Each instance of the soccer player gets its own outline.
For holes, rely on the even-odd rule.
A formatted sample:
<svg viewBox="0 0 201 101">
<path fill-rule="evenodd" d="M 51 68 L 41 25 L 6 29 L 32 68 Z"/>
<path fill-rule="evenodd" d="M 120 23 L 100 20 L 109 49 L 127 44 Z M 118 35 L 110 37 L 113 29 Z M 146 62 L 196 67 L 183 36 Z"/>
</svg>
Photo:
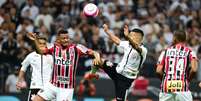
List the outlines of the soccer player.
<svg viewBox="0 0 201 101">
<path fill-rule="evenodd" d="M 197 66 L 197 58 L 195 54 L 190 48 L 185 45 L 186 39 L 186 35 L 185 31 L 175 31 L 173 37 L 173 45 L 169 47 L 163 51 L 162 52 L 159 57 L 156 71 L 160 76 L 161 80 L 162 78 L 161 91 L 159 95 L 159 101 L 192 101 L 192 96 L 190 91 L 189 90 L 189 81 L 192 79 L 196 72 L 198 67 Z"/>
<path fill-rule="evenodd" d="M 90 49 L 89 49 L 82 45 L 78 44 L 77 45 L 70 42 L 69 35 L 67 31 L 63 30 L 59 30 L 57 34 L 57 40 L 53 47 L 49 49 L 45 48 L 47 49 L 40 50 L 47 54 L 51 54 L 53 57 L 53 69 L 52 76 L 49 84 L 48 82 L 47 85 L 44 90 L 39 91 L 38 95 L 34 98 L 34 101 L 39 101 L 50 100 L 54 98 L 56 98 L 56 101 L 72 101 L 75 84 L 75 77 L 77 66 L 78 61 L 80 56 L 87 55 L 96 57 L 95 58 L 93 62 L 95 63 L 93 64 L 98 64 L 100 57 L 98 53 Z M 34 33 L 29 33 L 28 35 L 30 39 L 34 40 L 34 41 L 37 47 L 38 45 L 38 39 L 36 38 Z"/>
<path fill-rule="evenodd" d="M 23 83 L 25 79 L 24 78 L 27 68 L 30 66 L 32 71 L 31 81 L 29 94 L 28 97 L 28 101 L 32 101 L 34 99 L 30 99 L 32 98 L 36 95 L 39 90 L 43 90 L 44 89 L 44 85 L 49 82 L 51 77 L 53 60 L 51 55 L 45 54 L 41 54 L 37 51 L 34 51 L 27 55 L 25 59 L 23 60 L 19 75 L 19 78 L 16 85 L 17 89 L 23 89 L 25 85 L 21 84 Z M 46 41 L 47 41 L 46 37 L 42 35 L 38 35 L 38 44 L 40 49 L 42 49 L 46 47 Z"/>
<path fill-rule="evenodd" d="M 121 48 L 123 49 L 124 53 L 123 57 L 120 63 L 113 63 L 107 60 L 102 59 L 100 63 L 99 64 L 101 68 L 105 71 L 114 82 L 115 87 L 116 99 L 118 101 L 126 101 L 127 93 L 127 92 L 131 85 L 134 80 L 137 76 L 139 72 L 141 66 L 145 60 L 146 58 L 147 50 L 142 44 L 144 34 L 142 30 L 138 28 L 131 30 L 130 33 L 127 25 L 125 25 L 124 30 L 124 34 L 127 40 L 128 41 L 123 41 L 119 39 L 119 38 L 109 31 L 108 25 L 104 24 L 103 26 L 104 30 L 112 41 Z"/>
</svg>

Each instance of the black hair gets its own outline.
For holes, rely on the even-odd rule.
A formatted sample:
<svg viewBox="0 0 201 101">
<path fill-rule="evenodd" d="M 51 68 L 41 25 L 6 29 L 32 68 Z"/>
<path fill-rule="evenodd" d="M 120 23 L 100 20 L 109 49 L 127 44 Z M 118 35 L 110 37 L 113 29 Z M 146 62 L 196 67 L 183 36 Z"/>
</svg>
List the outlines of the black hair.
<svg viewBox="0 0 201 101">
<path fill-rule="evenodd" d="M 142 37 L 144 37 L 144 33 L 141 29 L 137 28 L 132 29 L 130 32 L 133 32 L 140 33 Z"/>
<path fill-rule="evenodd" d="M 174 35 L 173 35 L 177 42 L 185 42 L 186 40 L 186 32 L 182 30 L 178 30 L 174 32 Z"/>
<path fill-rule="evenodd" d="M 57 33 L 57 35 L 64 34 L 68 34 L 68 31 L 63 29 L 59 29 Z"/>
<path fill-rule="evenodd" d="M 37 36 L 38 39 L 42 39 L 46 41 L 47 41 L 47 36 L 39 32 L 35 32 Z"/>
</svg>

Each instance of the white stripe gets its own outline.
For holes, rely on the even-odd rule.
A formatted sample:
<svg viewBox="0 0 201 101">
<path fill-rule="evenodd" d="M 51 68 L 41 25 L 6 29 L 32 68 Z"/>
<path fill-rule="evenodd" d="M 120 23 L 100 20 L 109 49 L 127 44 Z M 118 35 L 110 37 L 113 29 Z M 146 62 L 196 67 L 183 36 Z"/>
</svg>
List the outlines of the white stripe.
<svg viewBox="0 0 201 101">
<path fill-rule="evenodd" d="M 28 98 L 27 101 L 29 101 L 31 94 L 31 90 L 29 90 Z"/>
<path fill-rule="evenodd" d="M 128 89 L 127 89 L 125 94 L 124 101 L 126 101 L 128 93 Z"/>
</svg>

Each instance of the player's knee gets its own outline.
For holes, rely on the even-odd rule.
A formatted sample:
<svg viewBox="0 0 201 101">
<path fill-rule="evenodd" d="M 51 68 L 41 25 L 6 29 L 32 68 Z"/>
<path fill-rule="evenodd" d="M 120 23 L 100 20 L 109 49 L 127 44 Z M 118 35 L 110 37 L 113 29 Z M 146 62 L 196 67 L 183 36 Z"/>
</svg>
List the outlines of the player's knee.
<svg viewBox="0 0 201 101">
<path fill-rule="evenodd" d="M 45 101 L 43 98 L 37 95 L 36 95 L 33 100 L 34 101 Z"/>
</svg>

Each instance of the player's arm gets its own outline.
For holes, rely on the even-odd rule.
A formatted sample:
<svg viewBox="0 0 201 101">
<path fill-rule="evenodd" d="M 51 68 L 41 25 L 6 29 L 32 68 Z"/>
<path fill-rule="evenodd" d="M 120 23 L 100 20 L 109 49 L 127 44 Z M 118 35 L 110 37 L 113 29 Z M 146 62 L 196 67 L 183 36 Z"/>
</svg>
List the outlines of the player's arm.
<svg viewBox="0 0 201 101">
<path fill-rule="evenodd" d="M 97 52 L 91 49 L 89 49 L 86 47 L 80 44 L 79 43 L 76 47 L 78 51 L 79 55 L 88 55 L 93 57 L 94 58 L 93 62 L 96 66 L 100 61 L 100 54 Z"/>
<path fill-rule="evenodd" d="M 193 78 L 196 74 L 198 67 L 198 63 L 196 53 L 193 51 L 192 50 L 189 54 L 189 57 L 188 57 L 191 63 L 191 67 L 189 75 L 189 80 L 192 80 Z"/>
<path fill-rule="evenodd" d="M 189 76 L 189 80 L 192 80 L 193 78 L 196 74 L 198 68 L 198 64 L 197 59 L 192 59 L 191 62 L 191 67 Z"/>
<path fill-rule="evenodd" d="M 31 55 L 30 53 L 23 61 L 21 64 L 22 65 L 19 72 L 18 79 L 16 83 L 16 87 L 17 89 L 21 89 L 21 82 L 24 82 L 25 81 L 25 77 L 24 79 L 26 71 L 30 64 L 30 60 L 32 56 Z"/>
<path fill-rule="evenodd" d="M 142 48 L 138 45 L 136 44 L 135 40 L 134 40 L 130 37 L 129 30 L 128 26 L 126 24 L 124 27 L 124 34 L 125 36 L 129 41 L 132 47 L 137 50 L 141 55 L 142 51 Z"/>
<path fill-rule="evenodd" d="M 43 54 L 44 53 L 48 53 L 48 49 L 41 50 L 39 47 L 39 44 L 38 39 L 36 33 L 31 33 L 31 32 L 27 34 L 28 38 L 34 42 L 35 46 L 36 49 L 38 53 Z"/>
<path fill-rule="evenodd" d="M 121 40 L 111 32 L 110 32 L 107 24 L 105 24 L 104 23 L 103 28 L 105 32 L 113 42 L 117 45 L 119 45 L 119 44 Z"/>
<path fill-rule="evenodd" d="M 165 59 L 165 51 L 163 51 L 160 55 L 158 61 L 156 69 L 156 72 L 160 79 L 162 80 L 163 75 L 163 71 Z"/>
</svg>

